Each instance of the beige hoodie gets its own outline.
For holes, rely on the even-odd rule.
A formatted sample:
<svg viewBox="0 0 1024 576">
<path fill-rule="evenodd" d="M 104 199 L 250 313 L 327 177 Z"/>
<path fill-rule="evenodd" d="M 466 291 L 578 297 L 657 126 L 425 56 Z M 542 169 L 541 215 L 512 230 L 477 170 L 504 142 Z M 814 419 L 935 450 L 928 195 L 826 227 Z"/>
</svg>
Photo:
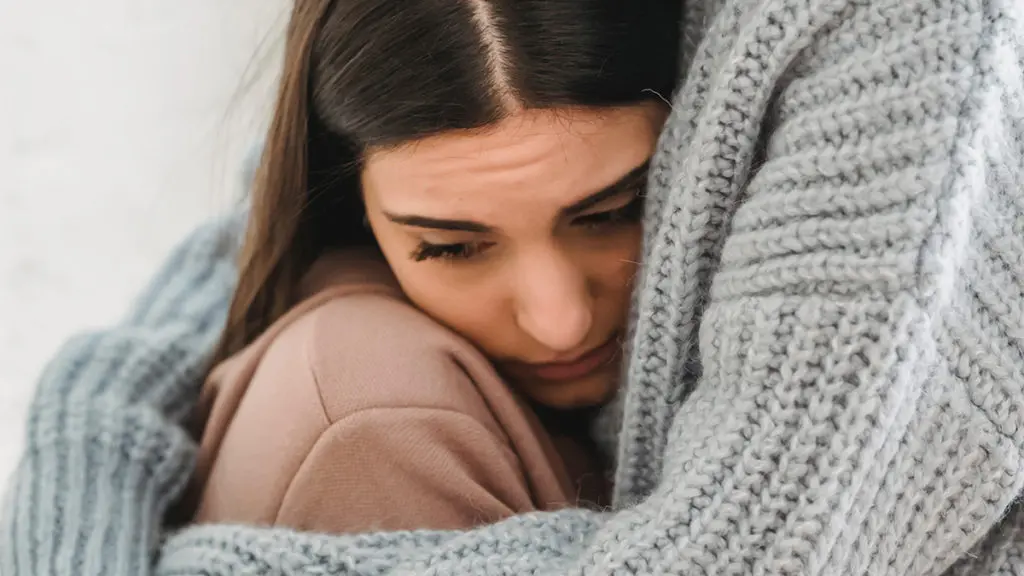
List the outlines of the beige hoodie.
<svg viewBox="0 0 1024 576">
<path fill-rule="evenodd" d="M 251 345 L 214 369 L 202 392 L 200 420 L 204 422 L 197 471 L 186 501 L 196 521 L 286 526 L 308 531 L 349 532 L 427 528 L 455 529 L 493 522 L 514 514 L 572 506 L 604 492 L 600 472 L 584 450 L 563 437 L 554 442 L 531 411 L 498 376 L 488 361 L 472 346 L 413 307 L 404 298 L 386 264 L 373 256 L 352 252 L 322 257 L 307 277 L 303 288 L 306 298 Z"/>
</svg>

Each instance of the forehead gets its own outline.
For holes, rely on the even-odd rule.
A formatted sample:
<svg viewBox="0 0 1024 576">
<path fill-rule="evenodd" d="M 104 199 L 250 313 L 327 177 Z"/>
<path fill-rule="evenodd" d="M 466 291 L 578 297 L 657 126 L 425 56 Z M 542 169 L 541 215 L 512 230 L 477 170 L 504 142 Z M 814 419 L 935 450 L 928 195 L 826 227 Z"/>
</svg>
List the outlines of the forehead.
<svg viewBox="0 0 1024 576">
<path fill-rule="evenodd" d="M 484 220 L 494 224 L 527 211 L 535 216 L 540 212 L 556 211 L 615 182 L 650 156 L 664 117 L 662 109 L 656 105 L 644 104 L 629 107 L 597 110 L 581 109 L 525 110 L 486 129 L 442 134 L 392 149 L 370 151 L 365 158 L 362 179 L 367 201 L 386 211 L 427 216 Z"/>
</svg>

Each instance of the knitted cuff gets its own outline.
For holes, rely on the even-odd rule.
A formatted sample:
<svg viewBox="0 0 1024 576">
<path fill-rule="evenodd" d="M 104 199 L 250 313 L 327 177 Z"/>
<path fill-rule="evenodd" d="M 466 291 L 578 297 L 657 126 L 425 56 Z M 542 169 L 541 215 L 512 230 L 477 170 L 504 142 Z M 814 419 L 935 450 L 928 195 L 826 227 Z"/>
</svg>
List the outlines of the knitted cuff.
<svg viewBox="0 0 1024 576">
<path fill-rule="evenodd" d="M 79 336 L 68 341 L 43 372 L 29 414 L 29 430 L 54 415 L 56 409 L 101 401 L 122 406 L 142 404 L 174 421 L 182 419 L 195 403 L 208 360 L 221 328 L 220 316 L 212 315 L 203 323 L 169 320 L 159 327 L 137 327 L 123 326 Z"/>
<path fill-rule="evenodd" d="M 139 406 L 114 406 L 95 403 L 56 408 L 45 414 L 30 426 L 27 450 L 13 479 L 0 523 L 0 570 L 5 576 L 84 575 L 143 575 L 149 573 L 159 537 L 157 528 L 167 507 L 180 493 L 189 477 L 196 447 L 182 430 L 150 409 Z"/>
</svg>

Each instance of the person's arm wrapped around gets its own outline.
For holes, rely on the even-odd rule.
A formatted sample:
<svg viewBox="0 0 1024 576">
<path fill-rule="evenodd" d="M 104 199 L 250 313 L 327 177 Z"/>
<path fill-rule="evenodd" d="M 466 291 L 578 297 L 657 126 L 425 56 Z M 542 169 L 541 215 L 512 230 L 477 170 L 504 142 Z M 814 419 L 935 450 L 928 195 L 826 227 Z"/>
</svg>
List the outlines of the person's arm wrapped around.
<svg viewBox="0 0 1024 576">
<path fill-rule="evenodd" d="M 26 432 L 26 450 L 8 486 L 0 522 L 0 573 L 13 575 L 80 574 L 148 574 L 159 542 L 161 517 L 181 491 L 194 465 L 195 445 L 182 424 L 195 403 L 209 357 L 219 337 L 236 277 L 235 252 L 244 220 L 244 211 L 199 227 L 171 253 L 125 319 L 111 328 L 83 334 L 68 341 L 44 370 L 31 407 Z"/>
</svg>

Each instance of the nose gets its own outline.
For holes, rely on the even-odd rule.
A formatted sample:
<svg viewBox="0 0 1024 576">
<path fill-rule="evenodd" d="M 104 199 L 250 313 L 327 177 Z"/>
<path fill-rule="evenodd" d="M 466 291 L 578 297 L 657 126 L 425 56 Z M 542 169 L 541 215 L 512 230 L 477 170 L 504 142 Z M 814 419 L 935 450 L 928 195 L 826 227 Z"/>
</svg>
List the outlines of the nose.
<svg viewBox="0 0 1024 576">
<path fill-rule="evenodd" d="M 520 267 L 516 300 L 516 314 L 519 327 L 539 343 L 556 352 L 576 352 L 584 344 L 593 322 L 592 308 L 593 302 L 586 272 L 565 255 L 557 251 L 549 251 L 542 254 L 533 254 L 527 261 L 527 265 Z"/>
</svg>

